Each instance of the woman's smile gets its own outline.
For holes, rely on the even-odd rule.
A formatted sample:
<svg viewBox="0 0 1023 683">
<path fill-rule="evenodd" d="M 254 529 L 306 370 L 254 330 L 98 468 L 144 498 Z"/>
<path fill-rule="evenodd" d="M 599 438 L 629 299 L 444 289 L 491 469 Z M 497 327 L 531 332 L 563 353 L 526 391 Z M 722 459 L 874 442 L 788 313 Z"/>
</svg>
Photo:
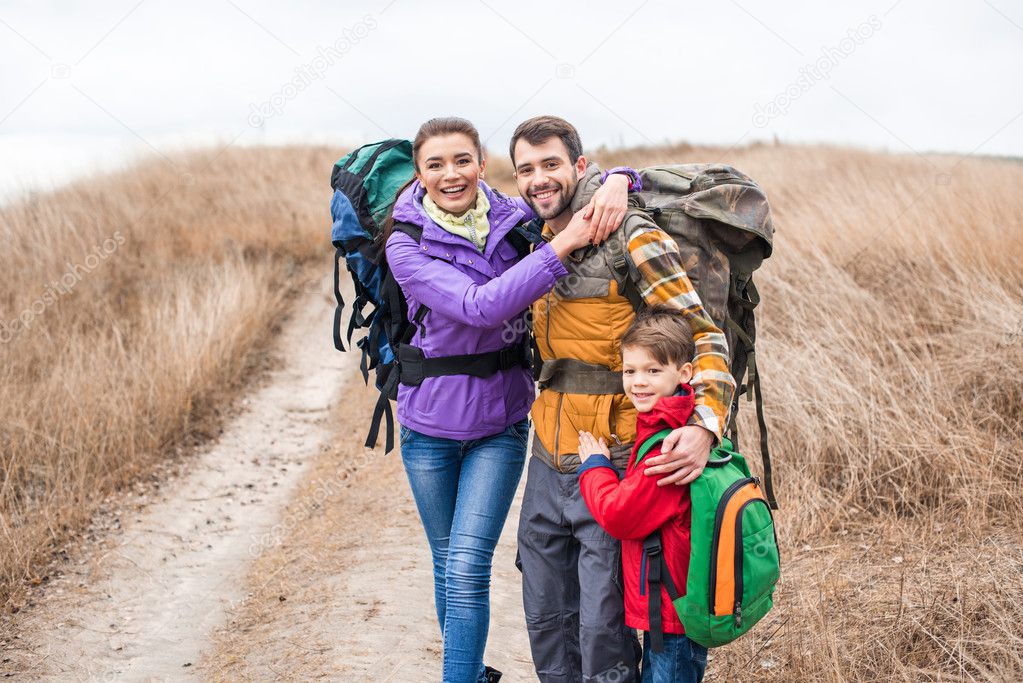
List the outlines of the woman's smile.
<svg viewBox="0 0 1023 683">
<path fill-rule="evenodd" d="M 473 139 L 462 133 L 450 133 L 432 137 L 423 142 L 419 151 L 422 161 L 417 168 L 417 176 L 432 200 L 441 210 L 456 216 L 462 215 L 476 204 L 478 184 L 485 167 L 485 163 Z"/>
</svg>

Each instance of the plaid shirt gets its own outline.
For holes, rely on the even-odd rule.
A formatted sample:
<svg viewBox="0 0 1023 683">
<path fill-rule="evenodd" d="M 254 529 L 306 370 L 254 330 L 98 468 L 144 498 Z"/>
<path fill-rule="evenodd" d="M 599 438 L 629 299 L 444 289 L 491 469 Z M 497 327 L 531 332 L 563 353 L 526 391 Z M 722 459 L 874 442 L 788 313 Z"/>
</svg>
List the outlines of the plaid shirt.
<svg viewBox="0 0 1023 683">
<path fill-rule="evenodd" d="M 716 325 L 704 309 L 699 297 L 685 271 L 677 245 L 672 237 L 652 224 L 645 223 L 630 234 L 627 248 L 632 262 L 639 274 L 638 288 L 648 305 L 665 304 L 678 308 L 692 329 L 695 343 L 694 376 L 690 383 L 694 390 L 695 407 L 687 424 L 704 427 L 721 440 L 735 389 L 735 382 L 729 371 L 729 354 L 725 334 Z"/>
</svg>

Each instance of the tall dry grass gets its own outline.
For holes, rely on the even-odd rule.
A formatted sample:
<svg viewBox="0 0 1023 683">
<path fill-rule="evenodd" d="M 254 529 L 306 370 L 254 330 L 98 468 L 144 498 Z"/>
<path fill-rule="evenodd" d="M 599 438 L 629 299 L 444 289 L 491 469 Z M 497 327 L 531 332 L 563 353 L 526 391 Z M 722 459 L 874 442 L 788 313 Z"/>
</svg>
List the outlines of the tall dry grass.
<svg viewBox="0 0 1023 683">
<path fill-rule="evenodd" d="M 733 150 L 685 146 L 598 152 L 593 156 L 605 166 L 710 161 L 731 163 L 763 183 L 772 202 L 777 233 L 774 254 L 756 278 L 763 300 L 759 312 L 758 364 L 763 383 L 780 511 L 776 515 L 782 543 L 783 573 L 775 611 L 751 635 L 713 653 L 708 680 L 740 681 L 1023 680 L 1023 277 L 1023 164 L 946 156 L 891 155 L 844 149 L 762 145 Z M 756 425 L 751 404 L 743 403 L 739 437 L 756 463 Z M 507 165 L 490 163 L 490 175 L 514 192 Z"/>
<path fill-rule="evenodd" d="M 595 153 L 603 165 L 717 160 L 732 163 L 765 185 L 775 211 L 776 252 L 760 272 L 759 351 L 778 494 L 783 573 L 774 611 L 751 634 L 713 653 L 707 681 L 1006 681 L 1023 679 L 1023 380 L 1023 305 L 1018 268 L 1023 261 L 1023 167 L 1009 162 L 936 156 L 892 155 L 819 147 L 758 146 L 729 150 L 682 146 Z M 324 149 L 230 151 L 205 170 L 213 155 L 188 159 L 194 184 L 157 164 L 25 202 L 0 213 L 3 312 L 7 320 L 42 296 L 45 286 L 119 229 L 125 243 L 1 349 L 0 458 L 1 596 L 26 580 L 51 549 L 87 519 L 102 496 L 144 472 L 187 436 L 210 428 L 224 399 L 244 377 L 302 263 L 325 254 L 325 174 L 337 155 Z M 514 192 L 507 162 L 493 158 L 487 176 Z M 751 404 L 743 404 L 743 443 L 755 443 Z"/>
<path fill-rule="evenodd" d="M 328 178 L 334 152 L 323 148 L 209 151 L 186 154 L 169 163 L 157 159 L 122 173 L 83 181 L 56 192 L 29 197 L 0 211 L 0 312 L 0 449 L 0 607 L 15 608 L 23 586 L 39 579 L 47 560 L 88 521 L 104 498 L 144 474 L 177 449 L 214 433 L 227 401 L 252 372 L 291 292 L 301 283 L 302 270 L 313 260 L 327 268 Z"/>
<path fill-rule="evenodd" d="M 734 163 L 764 183 L 773 203 L 778 231 L 776 252 L 763 271 L 760 359 L 782 506 L 779 516 L 787 564 L 777 613 L 749 643 L 736 642 L 717 657 L 718 680 L 1019 680 L 1023 673 L 1023 470 L 1019 456 L 1023 445 L 1023 339 L 1019 333 L 1023 318 L 1019 268 L 1023 260 L 1023 201 L 1017 192 L 1023 178 L 1020 165 L 968 159 L 880 155 L 846 150 L 758 147 L 734 155 Z M 744 423 L 747 435 L 755 429 L 747 408 Z M 775 629 L 774 643 L 763 640 Z"/>
</svg>

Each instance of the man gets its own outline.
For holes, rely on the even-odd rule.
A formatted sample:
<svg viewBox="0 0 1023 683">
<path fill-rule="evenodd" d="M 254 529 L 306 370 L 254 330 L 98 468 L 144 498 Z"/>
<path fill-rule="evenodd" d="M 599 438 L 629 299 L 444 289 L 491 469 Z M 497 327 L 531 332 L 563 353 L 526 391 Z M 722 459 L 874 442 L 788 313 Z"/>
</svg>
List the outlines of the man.
<svg viewBox="0 0 1023 683">
<path fill-rule="evenodd" d="M 570 274 L 532 308 L 534 333 L 542 362 L 540 393 L 531 411 L 535 429 L 518 533 L 519 565 L 523 575 L 523 600 L 533 659 L 539 678 L 545 683 L 638 679 L 639 645 L 634 633 L 625 627 L 619 544 L 596 524 L 581 497 L 577 480 L 579 433 L 584 430 L 612 444 L 612 462 L 623 471 L 635 436 L 636 411 L 622 390 L 620 343 L 641 298 L 647 305 L 664 304 L 677 308 L 692 330 L 696 345 L 693 384 L 696 406 L 688 424 L 672 432 L 664 441 L 661 455 L 649 460 L 648 473 L 662 476 L 659 485 L 685 485 L 700 475 L 715 441 L 721 438 L 735 386 L 729 370 L 726 338 L 705 311 L 683 267 L 676 242 L 643 213 L 634 209 L 605 245 L 574 252 L 567 265 Z M 575 211 L 585 206 L 600 182 L 601 170 L 585 159 L 577 130 L 563 119 L 543 115 L 520 123 L 511 140 L 510 151 L 519 192 L 545 222 L 544 233 L 549 238 L 567 226 Z"/>
</svg>

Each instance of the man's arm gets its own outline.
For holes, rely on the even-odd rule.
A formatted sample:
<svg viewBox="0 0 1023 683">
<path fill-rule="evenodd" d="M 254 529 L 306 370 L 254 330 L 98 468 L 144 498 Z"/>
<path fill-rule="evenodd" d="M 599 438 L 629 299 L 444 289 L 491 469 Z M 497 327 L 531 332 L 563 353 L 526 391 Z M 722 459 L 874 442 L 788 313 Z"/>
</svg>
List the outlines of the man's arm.
<svg viewBox="0 0 1023 683">
<path fill-rule="evenodd" d="M 637 286 L 648 305 L 664 304 L 677 308 L 690 325 L 695 340 L 694 376 L 691 382 L 695 397 L 695 407 L 687 426 L 674 431 L 662 444 L 662 455 L 651 458 L 647 464 L 647 475 L 654 476 L 675 472 L 659 480 L 659 484 L 688 483 L 699 476 L 709 456 L 710 449 L 723 435 L 735 387 L 728 365 L 729 354 L 725 336 L 706 312 L 698 295 L 687 275 L 677 245 L 672 237 L 652 223 L 646 222 L 631 231 L 628 243 L 628 254 L 639 276 Z"/>
<path fill-rule="evenodd" d="M 591 243 L 602 244 L 610 234 L 620 227 L 629 206 L 629 193 L 638 192 L 642 185 L 637 172 L 627 167 L 621 167 L 605 173 L 602 177 L 602 186 L 596 190 L 588 205 L 584 209 L 584 217 L 591 220 Z M 524 214 L 526 222 L 537 217 L 532 208 L 522 197 L 516 196 L 510 198 Z"/>
</svg>

